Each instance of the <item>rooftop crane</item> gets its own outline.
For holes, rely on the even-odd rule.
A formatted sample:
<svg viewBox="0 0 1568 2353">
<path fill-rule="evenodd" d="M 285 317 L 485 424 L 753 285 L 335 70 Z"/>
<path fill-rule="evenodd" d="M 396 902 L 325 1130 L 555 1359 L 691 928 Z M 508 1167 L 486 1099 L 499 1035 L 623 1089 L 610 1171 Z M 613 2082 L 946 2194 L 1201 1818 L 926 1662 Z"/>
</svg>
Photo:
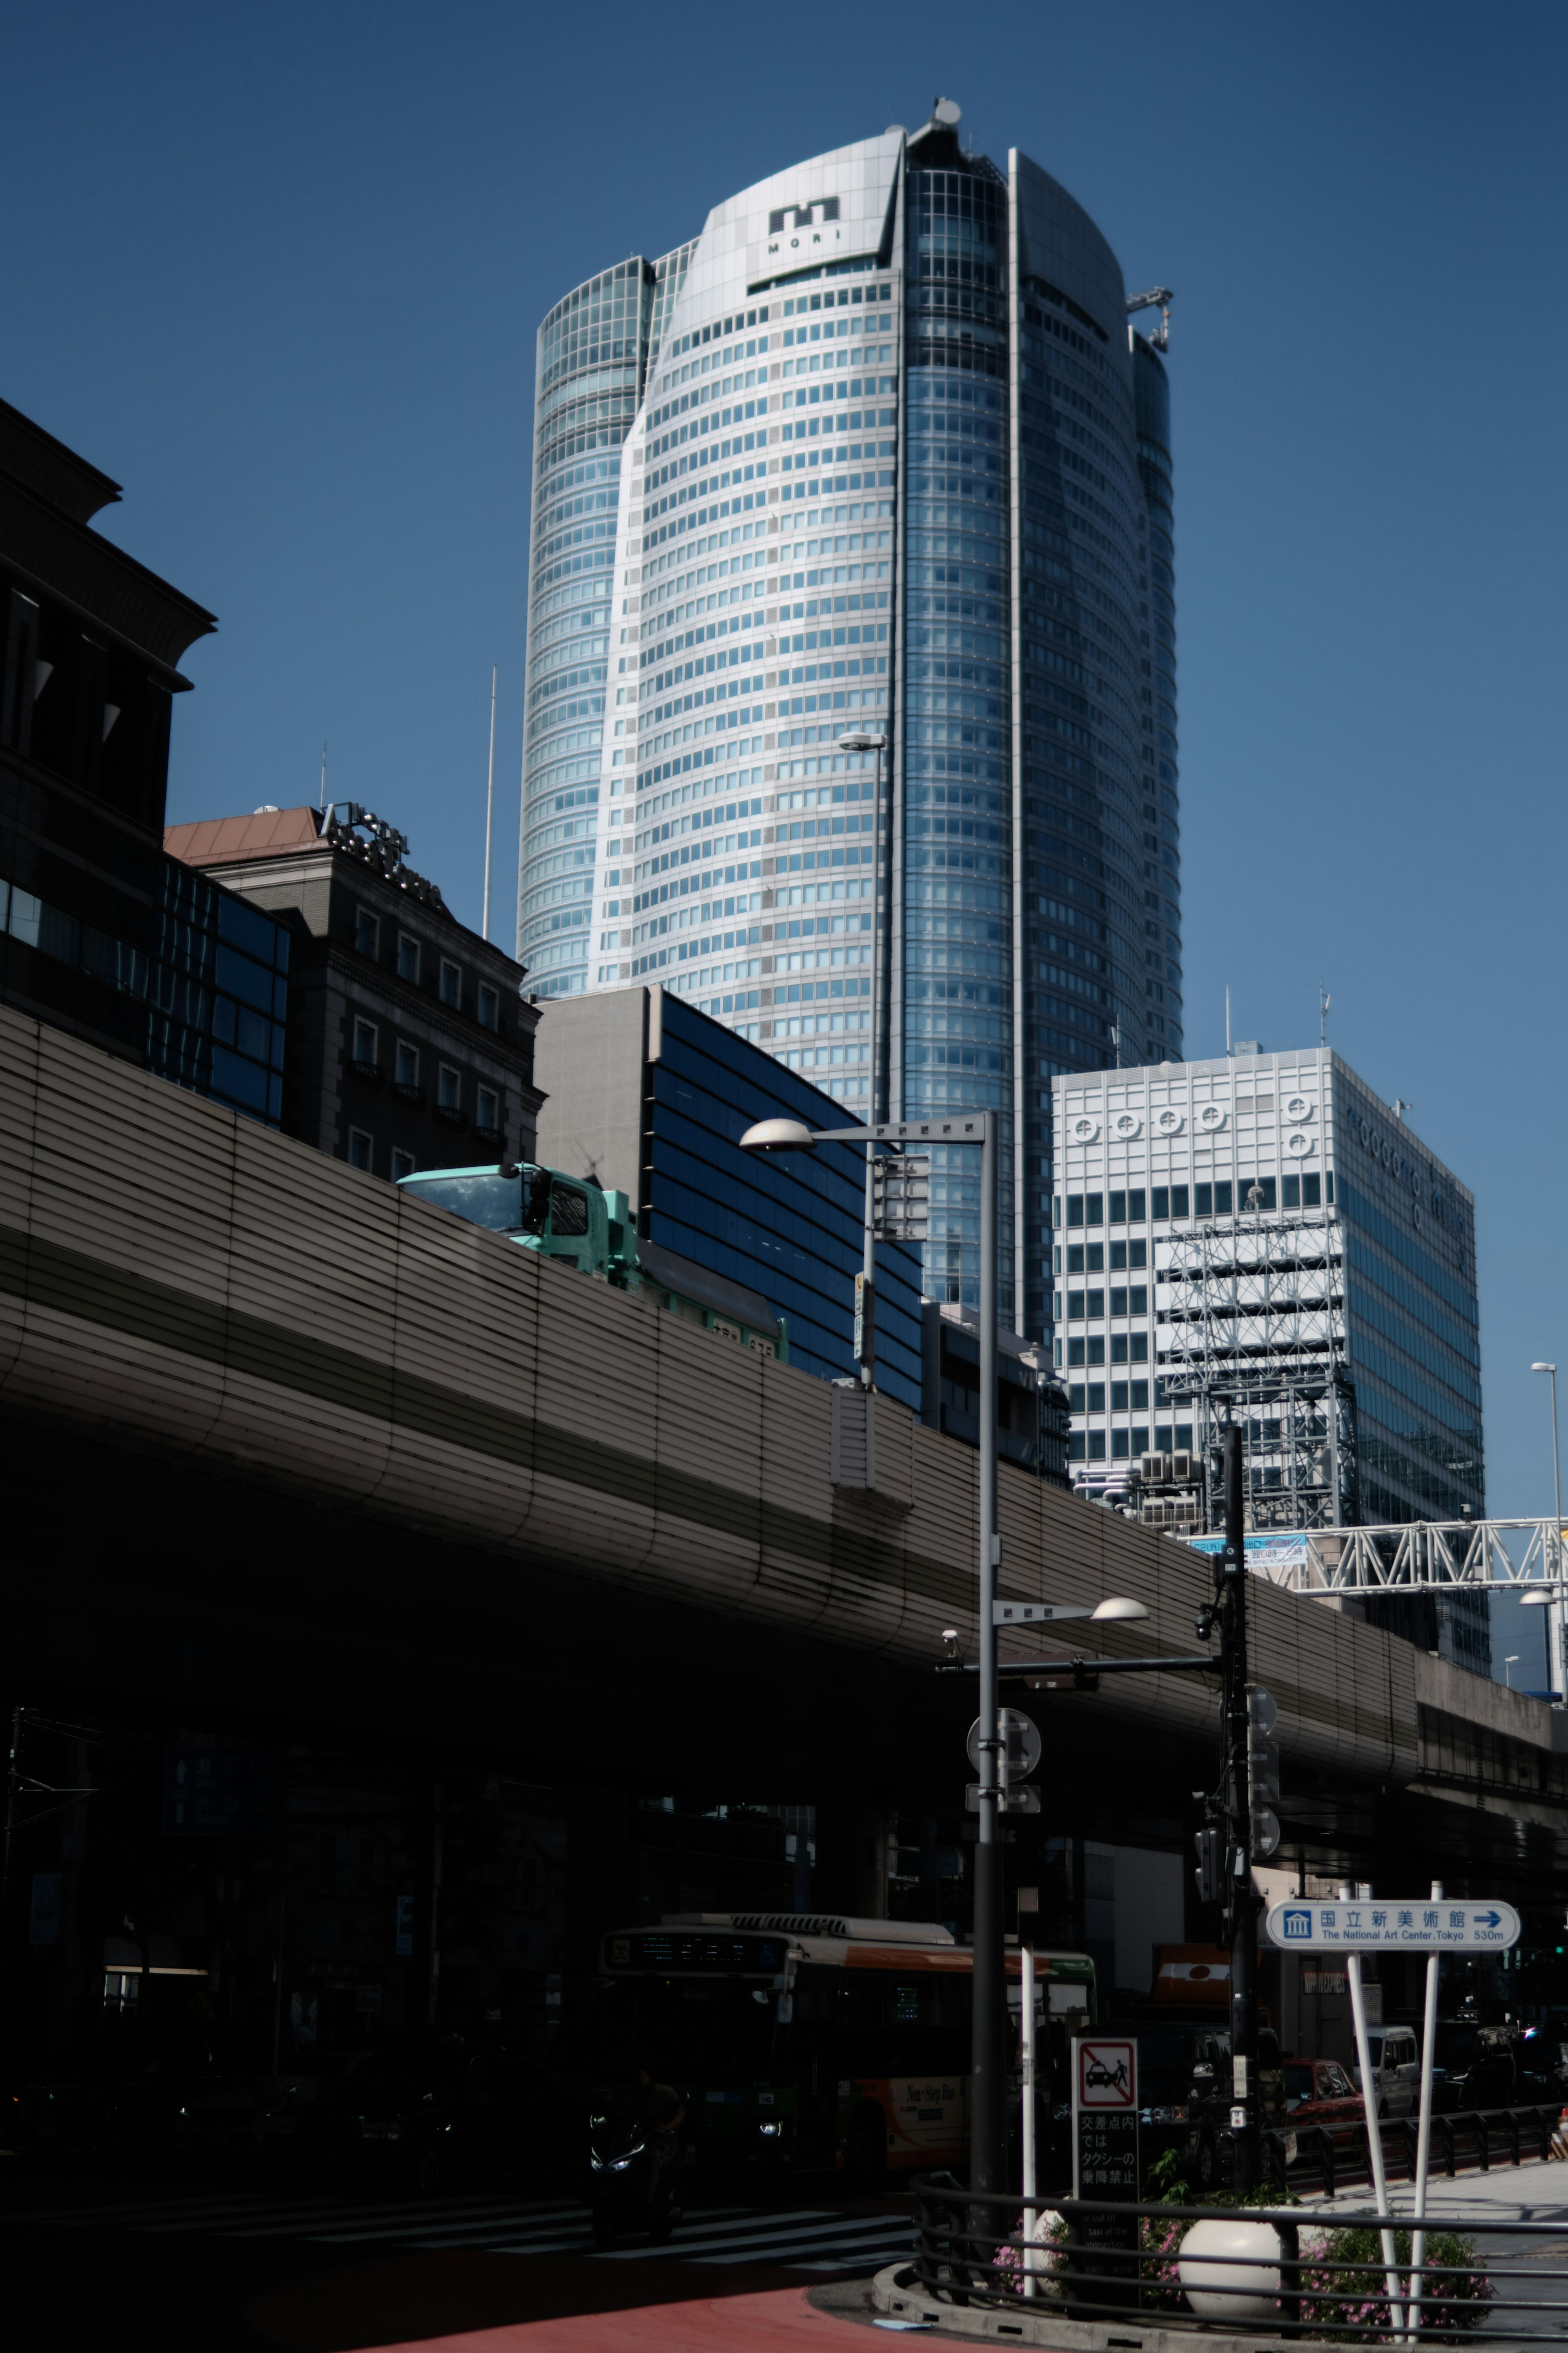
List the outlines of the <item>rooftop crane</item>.
<svg viewBox="0 0 1568 2353">
<path fill-rule="evenodd" d="M 1155 286 L 1126 301 L 1126 308 L 1129 318 L 1150 308 L 1160 308 L 1163 314 L 1161 325 L 1149 339 L 1154 347 L 1163 351 L 1168 348 L 1169 335 L 1169 306 L 1173 298 L 1173 290 Z"/>
</svg>

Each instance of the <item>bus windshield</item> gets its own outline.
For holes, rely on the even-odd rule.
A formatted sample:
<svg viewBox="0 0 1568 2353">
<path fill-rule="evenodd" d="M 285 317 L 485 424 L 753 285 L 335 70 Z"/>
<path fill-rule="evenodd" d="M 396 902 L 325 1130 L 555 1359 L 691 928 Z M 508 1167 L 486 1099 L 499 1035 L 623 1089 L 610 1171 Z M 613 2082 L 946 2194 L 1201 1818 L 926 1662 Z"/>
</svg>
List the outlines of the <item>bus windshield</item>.
<svg viewBox="0 0 1568 2353">
<path fill-rule="evenodd" d="M 597 2046 L 603 2070 L 618 2076 L 641 2063 L 667 2081 L 742 2082 L 769 2078 L 777 2050 L 776 1998 L 767 1984 L 722 1975 L 667 1977 L 630 1975 L 600 1983 Z"/>
</svg>

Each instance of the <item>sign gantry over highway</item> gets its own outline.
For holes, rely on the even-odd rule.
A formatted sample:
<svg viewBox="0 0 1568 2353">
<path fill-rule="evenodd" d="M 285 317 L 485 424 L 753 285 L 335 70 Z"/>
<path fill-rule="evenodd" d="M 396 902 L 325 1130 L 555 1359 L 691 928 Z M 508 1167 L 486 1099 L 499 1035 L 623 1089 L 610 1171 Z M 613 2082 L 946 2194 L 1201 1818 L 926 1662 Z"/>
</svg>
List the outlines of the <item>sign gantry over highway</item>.
<svg viewBox="0 0 1568 2353">
<path fill-rule="evenodd" d="M 1437 1951 L 1505 1950 L 1518 1942 L 1521 1924 L 1517 1911 L 1503 1902 L 1463 1903 L 1433 1898 L 1403 1903 L 1394 1899 L 1303 1899 L 1274 1905 L 1266 1915 L 1268 1942 L 1277 1949 L 1315 1952 L 1394 1949 Z"/>
</svg>

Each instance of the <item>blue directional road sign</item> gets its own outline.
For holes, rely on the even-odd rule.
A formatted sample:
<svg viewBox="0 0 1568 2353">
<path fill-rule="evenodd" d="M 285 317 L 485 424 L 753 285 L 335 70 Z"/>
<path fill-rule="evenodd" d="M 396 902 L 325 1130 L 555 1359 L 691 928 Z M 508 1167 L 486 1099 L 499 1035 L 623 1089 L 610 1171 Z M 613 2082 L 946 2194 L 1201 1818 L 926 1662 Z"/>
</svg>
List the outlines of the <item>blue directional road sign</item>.
<svg viewBox="0 0 1568 2353">
<path fill-rule="evenodd" d="M 1270 1944 L 1277 1949 L 1315 1952 L 1393 1949 L 1454 1951 L 1503 1950 L 1512 1947 L 1521 1936 L 1521 1916 L 1504 1902 L 1467 1903 L 1433 1899 L 1405 1902 L 1383 1899 L 1302 1899 L 1276 1904 L 1267 1914 L 1267 1932 Z"/>
</svg>

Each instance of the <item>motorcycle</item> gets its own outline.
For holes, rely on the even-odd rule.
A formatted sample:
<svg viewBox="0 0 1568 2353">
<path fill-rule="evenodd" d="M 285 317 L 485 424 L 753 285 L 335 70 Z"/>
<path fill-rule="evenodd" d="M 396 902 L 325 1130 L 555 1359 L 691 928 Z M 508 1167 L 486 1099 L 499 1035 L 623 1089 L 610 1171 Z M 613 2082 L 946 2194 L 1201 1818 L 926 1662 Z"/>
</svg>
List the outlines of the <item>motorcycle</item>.
<svg viewBox="0 0 1568 2353">
<path fill-rule="evenodd" d="M 611 2247 L 617 2237 L 645 2230 L 655 2243 L 668 2242 L 682 2218 L 686 2201 L 685 2179 L 692 2161 L 692 2152 L 682 2150 L 676 2135 L 599 2115 L 590 2119 L 590 2197 L 593 2242 L 600 2249 Z"/>
</svg>

